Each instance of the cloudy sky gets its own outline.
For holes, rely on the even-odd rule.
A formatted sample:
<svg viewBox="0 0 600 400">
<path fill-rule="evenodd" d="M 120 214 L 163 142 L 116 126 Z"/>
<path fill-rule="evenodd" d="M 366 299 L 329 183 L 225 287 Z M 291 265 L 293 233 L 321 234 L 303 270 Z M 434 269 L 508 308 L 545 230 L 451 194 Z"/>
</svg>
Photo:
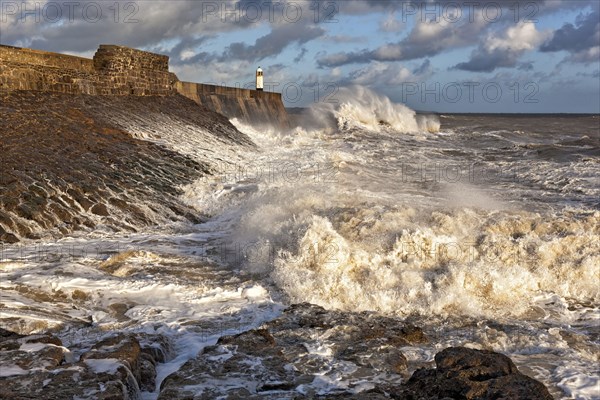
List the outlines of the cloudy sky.
<svg viewBox="0 0 600 400">
<path fill-rule="evenodd" d="M 91 57 L 99 43 L 119 44 L 170 55 L 171 70 L 183 80 L 238 86 L 252 86 L 254 71 L 259 65 L 264 69 L 267 88 L 282 92 L 287 106 L 306 106 L 315 101 L 334 101 L 337 87 L 356 84 L 365 86 L 418 110 L 449 112 L 559 112 L 600 113 L 600 0 L 392 1 L 379 0 L 317 1 L 309 0 L 173 1 L 0 1 L 0 43 Z"/>
</svg>

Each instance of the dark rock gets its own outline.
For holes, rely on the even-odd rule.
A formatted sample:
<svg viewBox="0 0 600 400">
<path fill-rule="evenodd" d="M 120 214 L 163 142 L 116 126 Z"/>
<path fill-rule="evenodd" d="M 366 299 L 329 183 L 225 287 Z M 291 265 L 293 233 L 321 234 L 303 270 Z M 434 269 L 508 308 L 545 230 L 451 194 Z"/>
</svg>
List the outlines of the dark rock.
<svg viewBox="0 0 600 400">
<path fill-rule="evenodd" d="M 51 369 L 58 366 L 64 362 L 65 352 L 60 339 L 48 334 L 42 335 L 23 336 L 2 329 L 2 336 L 0 339 L 0 368 L 4 368 L 15 371 L 16 374 L 25 374 L 29 371 L 34 370 L 38 371 Z"/>
<path fill-rule="evenodd" d="M 121 322 L 130 320 L 131 319 L 124 314 L 133 306 L 125 303 L 112 303 L 114 304 L 110 304 L 108 308 L 109 308 L 111 316 L 115 318 L 117 321 Z"/>
<path fill-rule="evenodd" d="M 470 349 L 462 347 L 446 348 L 435 356 L 436 369 L 418 369 L 404 386 L 394 388 L 390 391 L 394 399 L 476 399 L 549 400 L 553 398 L 541 382 L 520 373 L 515 365 L 507 356 L 490 351 Z"/>
<path fill-rule="evenodd" d="M 155 390 L 156 382 L 156 360 L 150 355 L 146 353 L 142 352 L 140 359 L 140 380 L 139 382 L 141 390 L 151 392 Z"/>
<path fill-rule="evenodd" d="M 5 341 L 16 339 L 23 337 L 23 335 L 21 335 L 15 332 L 1 328 L 0 329 L 0 343 L 2 343 Z"/>
<path fill-rule="evenodd" d="M 273 337 L 267 329 L 257 329 L 255 330 L 247 331 L 234 336 L 223 336 L 218 340 L 217 344 L 225 345 L 233 343 L 237 345 L 239 350 L 243 351 L 250 354 L 260 354 L 275 347 L 276 343 Z"/>
<path fill-rule="evenodd" d="M 159 400 L 190 399 L 299 399 L 364 399 L 369 400 L 392 399 L 515 399 L 548 400 L 552 398 L 543 384 L 520 373 L 512 361 L 502 354 L 463 348 L 449 348 L 435 355 L 437 369 L 418 369 L 403 386 L 403 378 L 408 379 L 408 362 L 402 351 L 401 346 L 411 346 L 428 341 L 421 329 L 397 319 L 384 317 L 373 313 L 332 312 L 311 304 L 296 304 L 286 309 L 279 318 L 264 324 L 258 329 L 223 337 L 213 346 L 208 346 L 195 358 L 190 360 L 162 382 Z M 327 395 L 322 395 L 323 385 L 328 385 Z M 367 382 L 373 382 L 370 388 L 362 386 Z"/>
<path fill-rule="evenodd" d="M 164 363 L 173 359 L 175 355 L 175 351 L 173 347 L 173 344 L 168 337 L 161 335 L 140 334 L 135 335 L 142 348 L 142 352 L 150 356 L 157 363 Z"/>
<path fill-rule="evenodd" d="M 15 400 L 35 400 L 39 399 L 50 400 L 82 399 L 125 400 L 137 398 L 137 393 L 130 393 L 125 385 L 121 380 L 120 375 L 109 373 L 96 373 L 87 368 L 84 364 L 79 363 L 65 368 L 60 367 L 49 371 L 41 371 L 29 374 L 25 376 L 16 375 L 0 378 L 0 398 Z"/>
<path fill-rule="evenodd" d="M 93 206 L 92 205 L 91 212 L 93 213 L 100 216 L 109 216 L 110 214 L 105 204 L 98 203 Z"/>
<path fill-rule="evenodd" d="M 14 234 L 5 232 L 0 234 L 0 242 L 2 242 L 10 244 L 19 242 L 19 240 Z"/>
</svg>

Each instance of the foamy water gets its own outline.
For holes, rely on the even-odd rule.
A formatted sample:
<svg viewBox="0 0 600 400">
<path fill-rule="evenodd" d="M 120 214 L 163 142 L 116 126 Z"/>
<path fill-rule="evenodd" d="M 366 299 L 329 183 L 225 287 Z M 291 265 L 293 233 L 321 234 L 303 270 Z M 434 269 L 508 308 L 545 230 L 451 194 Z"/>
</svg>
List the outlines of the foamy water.
<svg viewBox="0 0 600 400">
<path fill-rule="evenodd" d="M 416 321 L 432 338 L 431 344 L 403 351 L 411 361 L 429 362 L 437 351 L 452 344 L 491 349 L 509 354 L 525 372 L 545 382 L 556 397 L 590 399 L 599 397 L 600 213 L 597 200 L 600 196 L 598 141 L 584 121 L 580 130 L 572 121 L 563 121 L 563 128 L 545 134 L 543 117 L 534 125 L 517 120 L 518 130 L 502 120 L 424 116 L 363 88 L 342 89 L 338 104 L 319 104 L 311 109 L 301 127 L 287 133 L 232 122 L 257 144 L 257 149 L 245 148 L 221 163 L 217 158 L 219 143 L 201 140 L 191 131 L 179 132 L 163 128 L 153 141 L 193 157 L 211 158 L 215 174 L 184 187 L 184 202 L 211 216 L 208 223 L 187 227 L 168 227 L 128 236 L 103 233 L 46 244 L 46 257 L 39 258 L 39 244 L 6 248 L 1 279 L 7 312 L 23 319 L 21 332 L 33 332 L 92 317 L 94 328 L 72 328 L 62 336 L 67 347 L 86 337 L 90 343 L 107 330 L 158 332 L 173 338 L 177 350 L 173 361 L 159 367 L 159 381 L 222 334 L 248 329 L 276 316 L 285 304 L 304 301 L 342 310 L 371 310 Z M 74 309 L 61 296 L 69 296 L 78 289 L 90 296 Z M 127 303 L 126 320 L 110 314 L 110 304 Z M 97 249 L 76 259 L 57 250 L 69 248 Z M 38 305 L 22 293 L 24 288 L 53 296 L 52 300 L 39 296 Z M 27 314 L 26 307 L 36 306 L 38 312 Z"/>
</svg>

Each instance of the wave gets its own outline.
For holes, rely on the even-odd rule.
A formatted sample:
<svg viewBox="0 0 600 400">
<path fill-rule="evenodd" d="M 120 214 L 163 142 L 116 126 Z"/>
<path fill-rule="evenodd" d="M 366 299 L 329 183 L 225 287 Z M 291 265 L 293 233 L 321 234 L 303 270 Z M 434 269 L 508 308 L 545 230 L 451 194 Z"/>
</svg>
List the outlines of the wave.
<svg viewBox="0 0 600 400">
<path fill-rule="evenodd" d="M 377 311 L 396 315 L 518 317 L 538 309 L 545 314 L 551 307 L 538 304 L 540 299 L 554 297 L 562 299 L 556 304 L 588 304 L 600 300 L 600 244 L 597 240 L 600 223 L 600 212 L 587 208 L 535 208 L 492 194 L 506 189 L 502 182 L 482 181 L 469 185 L 455 181 L 414 182 L 402 180 L 404 163 L 417 163 L 424 151 L 429 157 L 443 149 L 462 148 L 461 135 L 450 136 L 432 135 L 425 141 L 393 134 L 418 129 L 418 116 L 411 110 L 363 88 L 343 91 L 338 106 L 317 105 L 310 110 L 342 131 L 343 135 L 310 135 L 304 130 L 281 136 L 238 125 L 258 146 L 278 149 L 264 160 L 254 160 L 253 166 L 287 166 L 292 159 L 299 172 L 291 178 L 258 181 L 258 189 L 245 197 L 228 190 L 218 199 L 232 205 L 240 219 L 230 240 L 249 246 L 240 263 L 242 270 L 270 279 L 293 302 L 309 302 L 329 308 Z M 525 190 L 543 187 L 536 177 L 547 180 L 549 172 L 558 174 L 554 182 L 569 172 L 552 165 L 541 164 L 525 169 L 511 185 L 525 184 Z M 316 179 L 314 173 L 302 174 L 302 167 L 315 164 L 335 166 L 331 181 Z M 453 153 L 425 164 L 431 174 L 432 166 L 470 162 Z M 361 107 L 370 110 L 385 110 L 388 122 L 394 118 L 397 130 L 382 126 L 377 119 L 383 115 L 382 111 L 360 112 Z M 588 176 L 577 169 L 569 179 L 577 185 Z M 495 167 L 504 168 L 509 159 L 496 161 Z M 559 313 L 569 313 L 566 305 Z"/>
<path fill-rule="evenodd" d="M 536 310 L 545 314 L 550 307 L 538 301 L 553 296 L 562 300 L 556 303 L 565 318 L 570 318 L 567 304 L 592 304 L 600 301 L 600 289 L 597 284 L 600 279 L 600 244 L 597 240 L 600 223 L 600 211 L 566 211 L 552 215 L 520 211 L 469 209 L 435 209 L 386 206 L 356 202 L 353 206 L 340 207 L 350 199 L 336 198 L 337 207 L 330 202 L 331 192 L 320 198 L 302 187 L 307 196 L 280 193 L 272 198 L 266 195 L 248 209 L 239 227 L 236 242 L 251 243 L 242 268 L 254 274 L 269 276 L 291 302 L 310 302 L 330 309 L 374 311 L 395 315 L 461 316 L 496 318 L 520 317 Z"/>
<path fill-rule="evenodd" d="M 336 93 L 335 99 L 331 102 L 323 102 L 315 104 L 309 110 L 307 121 L 303 125 L 312 125 L 321 128 L 337 129 L 343 131 L 362 129 L 379 132 L 384 131 L 391 131 L 401 133 L 429 132 L 434 133 L 440 131 L 440 122 L 438 117 L 434 115 L 419 115 L 413 110 L 402 104 L 395 103 L 387 97 L 376 93 L 368 88 L 356 85 L 342 88 Z"/>
<path fill-rule="evenodd" d="M 304 233 L 294 250 L 281 252 L 274 262 L 273 280 L 295 301 L 306 301 L 327 307 L 348 310 L 373 310 L 400 315 L 421 314 L 419 315 L 520 316 L 535 307 L 535 298 L 549 293 L 580 303 L 600 301 L 600 290 L 597 284 L 600 279 L 600 246 L 597 241 L 600 213 L 594 213 L 578 221 L 562 215 L 547 221 L 538 215 L 500 215 L 463 211 L 455 213 L 435 212 L 425 218 L 413 209 L 379 212 L 357 210 L 333 221 L 325 217 L 312 216 Z"/>
</svg>

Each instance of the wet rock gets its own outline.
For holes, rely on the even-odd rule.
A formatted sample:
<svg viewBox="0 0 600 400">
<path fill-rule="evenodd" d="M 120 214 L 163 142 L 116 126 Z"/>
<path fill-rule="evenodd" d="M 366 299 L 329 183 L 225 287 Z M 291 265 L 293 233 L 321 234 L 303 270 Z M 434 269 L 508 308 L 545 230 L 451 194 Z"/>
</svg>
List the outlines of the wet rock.
<svg viewBox="0 0 600 400">
<path fill-rule="evenodd" d="M 155 390 L 156 382 L 156 360 L 152 356 L 148 354 L 143 352 L 140 356 L 140 361 L 139 365 L 140 371 L 140 379 L 139 384 L 141 390 L 146 391 L 152 392 Z"/>
<path fill-rule="evenodd" d="M 23 238 L 60 237 L 75 230 L 96 228 L 99 216 L 104 217 L 103 225 L 117 231 L 129 231 L 145 226 L 162 224 L 172 220 L 199 222 L 198 211 L 181 200 L 182 187 L 209 173 L 208 160 L 197 160 L 146 140 L 136 139 L 135 134 L 145 136 L 156 130 L 179 132 L 180 128 L 190 132 L 207 131 L 225 147 L 252 146 L 252 142 L 221 115 L 214 113 L 179 95 L 159 97 L 97 96 L 26 91 L 0 92 L 0 101 L 4 107 L 20 111 L 6 114 L 0 120 L 0 153 L 4 155 L 0 181 L 0 226 L 0 243 L 14 243 Z"/>
<path fill-rule="evenodd" d="M 72 292 L 71 296 L 73 300 L 77 300 L 84 301 L 89 299 L 89 295 L 83 291 L 79 290 L 80 289 L 76 289 Z"/>
<path fill-rule="evenodd" d="M 51 335 L 42 335 L 22 336 L 6 330 L 0 330 L 0 359 L 3 369 L 0 379 L 0 398 L 21 399 L 116 399 L 139 399 L 140 390 L 152 391 L 155 386 L 157 362 L 151 352 L 140 346 L 140 341 L 148 344 L 157 350 L 157 354 L 168 354 L 169 348 L 160 348 L 162 343 L 171 343 L 160 335 L 141 335 L 140 340 L 131 335 L 122 334 L 107 338 L 97 343 L 77 361 L 65 356 L 70 354 L 62 347 L 59 339 Z"/>
<path fill-rule="evenodd" d="M 143 353 L 149 355 L 157 363 L 164 363 L 173 359 L 176 354 L 172 341 L 168 337 L 161 335 L 156 335 L 139 333 L 135 335 L 141 346 Z"/>
<path fill-rule="evenodd" d="M 64 368 L 57 368 L 51 371 L 32 373 L 25 376 L 16 375 L 0 378 L 0 397 L 13 400 L 38 399 L 52 400 L 81 399 L 126 400 L 139 398 L 138 393 L 130 393 L 118 375 L 108 372 L 96 373 L 82 364 L 78 363 Z"/>
<path fill-rule="evenodd" d="M 130 320 L 131 319 L 124 314 L 133 306 L 123 303 L 114 303 L 109 305 L 109 307 L 110 315 L 116 319 L 117 321 L 121 322 Z"/>
<path fill-rule="evenodd" d="M 476 399 L 549 400 L 553 398 L 541 382 L 520 373 L 512 361 L 506 356 L 491 351 L 470 349 L 462 347 L 452 347 L 439 352 L 435 357 L 436 369 L 418 369 L 405 385 L 392 391 L 392 397 L 398 399 Z"/>
<path fill-rule="evenodd" d="M 371 388 L 361 386 L 375 377 L 382 382 L 399 382 L 406 372 L 407 361 L 397 344 L 409 345 L 427 341 L 420 329 L 406 324 L 399 320 L 380 316 L 373 313 L 351 313 L 325 310 L 321 307 L 305 303 L 291 306 L 279 318 L 264 324 L 260 328 L 235 335 L 221 337 L 216 345 L 207 347 L 195 358 L 185 363 L 179 371 L 167 377 L 162 383 L 159 399 L 212 399 L 221 397 L 229 399 L 293 399 L 334 398 L 338 393 L 343 398 L 385 399 L 384 393 L 367 393 Z M 325 386 L 333 396 L 318 397 Z"/>
<path fill-rule="evenodd" d="M 0 231 L 0 242 L 2 242 L 10 244 L 19 242 L 19 240 L 14 234 L 5 232 L 4 231 Z M 1 230 L 2 230 L 1 226 L 0 229 Z"/>
<path fill-rule="evenodd" d="M 117 360 L 123 364 L 133 375 L 138 383 L 141 381 L 140 361 L 141 352 L 141 348 L 136 338 L 128 335 L 123 335 L 119 335 L 105 339 L 95 344 L 90 351 L 84 354 L 81 358 L 83 360 L 112 359 Z"/>
<path fill-rule="evenodd" d="M 109 216 L 110 214 L 106 206 L 107 205 L 102 204 L 98 203 L 100 204 L 95 204 L 95 205 L 91 207 L 91 212 L 99 216 Z"/>
<path fill-rule="evenodd" d="M 6 341 L 10 340 L 17 339 L 24 336 L 15 332 L 1 328 L 0 329 L 0 344 L 5 342 Z"/>
<path fill-rule="evenodd" d="M 543 384 L 520 373 L 512 361 L 507 357 L 498 353 L 461 348 L 449 348 L 435 355 L 437 369 L 419 369 L 409 378 L 406 358 L 402 352 L 402 346 L 411 346 L 428 341 L 421 329 L 399 320 L 365 312 L 359 313 L 331 311 L 309 304 L 297 304 L 290 307 L 278 318 L 250 331 L 220 338 L 215 345 L 206 347 L 196 358 L 190 360 L 163 381 L 158 400 L 194 399 L 198 400 L 219 398 L 228 399 L 363 399 L 370 400 L 391 399 L 552 399 Z"/>
<path fill-rule="evenodd" d="M 47 382 L 51 370 L 55 369 L 65 362 L 66 350 L 59 339 L 51 335 L 42 335 L 22 336 L 6 330 L 0 330 L 0 398 L 15 399 L 35 398 L 30 386 L 33 376 L 47 377 L 39 382 Z"/>
</svg>

